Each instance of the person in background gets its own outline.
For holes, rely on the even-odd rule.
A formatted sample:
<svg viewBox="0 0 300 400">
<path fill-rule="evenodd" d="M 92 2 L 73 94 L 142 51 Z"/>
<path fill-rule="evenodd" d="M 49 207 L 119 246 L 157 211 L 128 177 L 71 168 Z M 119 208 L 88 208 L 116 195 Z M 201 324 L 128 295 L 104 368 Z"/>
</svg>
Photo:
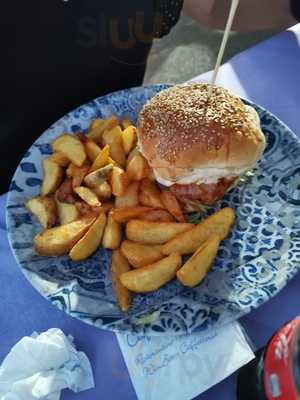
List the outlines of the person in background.
<svg viewBox="0 0 300 400">
<path fill-rule="evenodd" d="M 90 100 L 109 92 L 142 84 L 147 58 L 154 38 L 159 38 L 167 34 L 178 20 L 183 6 L 186 12 L 201 23 L 214 28 L 223 28 L 228 14 L 230 0 L 127 0 L 112 0 L 108 1 L 94 0 L 35 0 L 23 1 L 11 0 L 3 3 L 0 17 L 1 53 L 0 164 L 0 193 L 7 191 L 13 174 L 22 156 L 28 148 L 41 134 L 44 130 L 69 111 Z M 297 0 L 293 0 L 292 7 L 287 0 L 240 0 L 240 5 L 234 29 L 241 30 L 257 29 L 266 27 L 291 25 L 300 14 Z"/>
<path fill-rule="evenodd" d="M 300 0 L 239 0 L 239 3 L 232 29 L 239 32 L 249 32 L 264 29 L 284 29 L 297 23 L 297 20 L 300 21 Z M 189 0 L 184 2 L 184 12 L 200 23 L 214 29 L 224 29 L 224 24 L 230 8 L 231 0 Z"/>
<path fill-rule="evenodd" d="M 106 93 L 142 84 L 148 54 L 151 48 L 152 40 L 167 34 L 180 16 L 183 0 L 111 0 L 107 1 L 95 0 L 34 0 L 24 1 L 10 0 L 2 4 L 0 17 L 1 55 L 0 162 L 0 193 L 7 191 L 13 174 L 21 158 L 29 147 L 48 127 L 65 114 L 78 106 Z"/>
</svg>

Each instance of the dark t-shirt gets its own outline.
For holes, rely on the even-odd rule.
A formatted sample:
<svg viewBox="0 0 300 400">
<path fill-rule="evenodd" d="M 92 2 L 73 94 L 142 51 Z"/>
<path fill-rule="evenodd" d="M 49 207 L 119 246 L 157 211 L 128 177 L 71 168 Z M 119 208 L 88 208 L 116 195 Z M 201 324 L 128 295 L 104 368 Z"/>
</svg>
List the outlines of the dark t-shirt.
<svg viewBox="0 0 300 400">
<path fill-rule="evenodd" d="M 297 20 L 300 21 L 300 0 L 291 0 L 291 7 L 292 13 Z"/>
<path fill-rule="evenodd" d="M 1 60 L 0 163 L 0 192 L 7 191 L 9 181 L 21 157 L 34 140 L 55 121 L 69 111 L 91 99 L 112 91 L 142 84 L 147 56 L 151 47 L 153 37 L 159 37 L 167 33 L 177 21 L 182 7 L 182 0 L 101 0 L 32 0 L 22 1 L 10 0 L 1 5 L 0 25 L 1 43 Z"/>
</svg>

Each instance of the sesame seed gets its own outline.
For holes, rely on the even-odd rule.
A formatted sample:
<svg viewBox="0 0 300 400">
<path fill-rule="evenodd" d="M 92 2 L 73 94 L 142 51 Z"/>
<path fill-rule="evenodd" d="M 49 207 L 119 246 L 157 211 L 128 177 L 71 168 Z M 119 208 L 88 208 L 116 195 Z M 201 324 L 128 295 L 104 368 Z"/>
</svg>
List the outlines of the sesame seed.
<svg viewBox="0 0 300 400">
<path fill-rule="evenodd" d="M 149 139 L 157 138 L 156 150 L 160 158 L 169 161 L 175 160 L 182 151 L 186 152 L 195 144 L 205 144 L 208 150 L 219 149 L 228 142 L 228 134 L 252 138 L 256 134 L 245 106 L 241 100 L 224 88 L 213 86 L 211 95 L 208 99 L 208 89 L 210 85 L 202 83 L 196 84 L 190 84 L 178 85 L 162 91 L 156 95 L 145 104 L 139 116 L 138 127 L 142 127 L 144 138 Z"/>
</svg>

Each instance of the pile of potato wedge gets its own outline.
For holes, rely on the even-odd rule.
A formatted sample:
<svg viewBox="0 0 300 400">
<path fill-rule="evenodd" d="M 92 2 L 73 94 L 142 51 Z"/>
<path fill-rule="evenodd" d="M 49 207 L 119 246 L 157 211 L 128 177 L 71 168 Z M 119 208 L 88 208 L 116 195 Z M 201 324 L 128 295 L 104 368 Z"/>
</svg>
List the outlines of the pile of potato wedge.
<svg viewBox="0 0 300 400">
<path fill-rule="evenodd" d="M 100 247 L 112 250 L 111 279 L 120 308 L 124 311 L 128 310 L 132 301 L 132 292 L 143 293 L 157 290 L 175 277 L 185 286 L 194 287 L 202 281 L 215 259 L 220 243 L 229 233 L 235 219 L 234 211 L 230 208 L 224 208 L 197 224 L 188 223 L 181 204 L 167 188 L 162 188 L 155 182 L 151 168 L 136 146 L 136 129 L 129 120 L 125 118 L 120 124 L 116 116 L 105 119 L 93 119 L 87 134 L 72 134 L 64 133 L 52 142 L 53 154 L 43 161 L 44 175 L 40 195 L 27 201 L 26 206 L 29 211 L 36 216 L 44 229 L 33 238 L 36 254 L 43 256 L 57 256 L 68 254 L 72 260 L 80 262 L 86 259 Z M 189 254 L 193 255 L 184 264 L 181 256 Z"/>
</svg>

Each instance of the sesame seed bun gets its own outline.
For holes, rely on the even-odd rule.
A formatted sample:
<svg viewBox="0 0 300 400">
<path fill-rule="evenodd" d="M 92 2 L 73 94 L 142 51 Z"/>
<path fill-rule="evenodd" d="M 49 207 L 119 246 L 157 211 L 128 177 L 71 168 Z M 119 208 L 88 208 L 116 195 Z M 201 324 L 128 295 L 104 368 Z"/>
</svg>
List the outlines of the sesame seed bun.
<svg viewBox="0 0 300 400">
<path fill-rule="evenodd" d="M 162 91 L 156 95 L 145 104 L 139 115 L 137 127 L 139 148 L 155 172 L 158 179 L 161 183 L 178 183 L 209 182 L 204 178 L 208 174 L 211 182 L 223 177 L 235 177 L 254 167 L 261 156 L 265 146 L 265 138 L 260 126 L 259 117 L 253 108 L 244 104 L 239 98 L 224 88 L 201 83 L 174 86 Z M 211 88 L 211 97 L 207 96 Z"/>
</svg>

